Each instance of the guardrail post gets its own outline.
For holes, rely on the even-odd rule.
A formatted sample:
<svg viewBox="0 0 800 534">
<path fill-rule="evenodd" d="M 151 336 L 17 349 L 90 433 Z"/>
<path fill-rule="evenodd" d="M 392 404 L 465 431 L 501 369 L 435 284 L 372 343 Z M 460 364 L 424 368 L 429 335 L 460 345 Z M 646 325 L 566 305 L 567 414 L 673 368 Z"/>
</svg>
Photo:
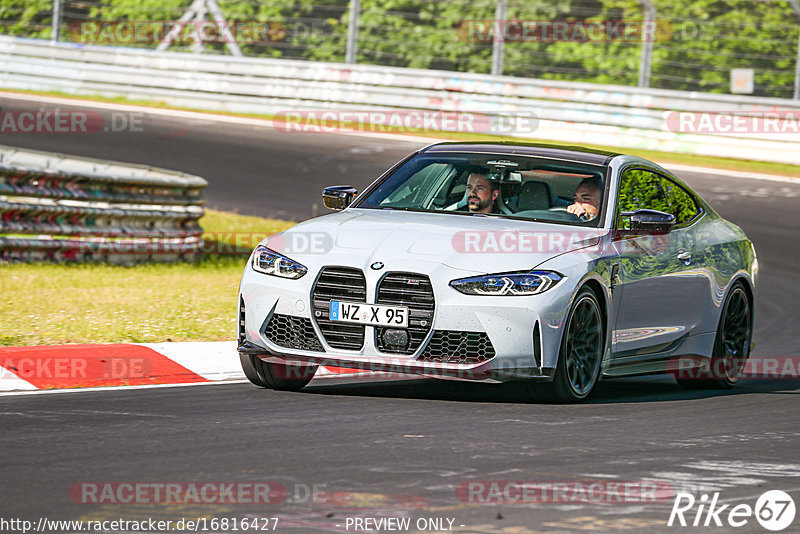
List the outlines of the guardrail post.
<svg viewBox="0 0 800 534">
<path fill-rule="evenodd" d="M 346 45 L 346 53 L 345 62 L 351 64 L 356 63 L 357 50 L 358 46 L 358 24 L 360 12 L 360 0 L 350 0 L 349 7 L 348 31 Z"/>
<path fill-rule="evenodd" d="M 59 38 L 61 18 L 61 0 L 54 0 L 52 20 L 51 38 L 51 42 L 58 42 Z"/>
<path fill-rule="evenodd" d="M 164 37 L 162 41 L 157 45 L 156 50 L 159 51 L 165 51 L 174 41 L 183 30 L 186 25 L 196 14 L 197 10 L 201 9 L 204 5 L 204 0 L 194 0 L 190 6 L 182 15 L 177 22 L 172 28 Z M 192 35 L 196 36 L 196 32 Z"/>
<path fill-rule="evenodd" d="M 642 36 L 642 45 L 638 85 L 638 87 L 646 88 L 649 87 L 652 67 L 652 63 L 653 41 L 650 37 L 655 35 L 655 29 L 656 10 L 653 4 L 648 0 L 640 0 L 645 10 L 644 22 Z"/>
<path fill-rule="evenodd" d="M 798 43 L 795 70 L 793 100 L 800 100 L 800 33 L 798 36 Z M 800 3 L 796 0 L 788 0 L 791 8 L 800 23 Z"/>
<path fill-rule="evenodd" d="M 224 28 L 223 35 L 226 46 L 233 56 L 244 56 L 229 27 L 222 11 L 216 1 L 217 0 L 206 0 L 206 4 L 214 19 L 220 27 Z"/>
<path fill-rule="evenodd" d="M 193 21 L 200 23 L 204 22 L 207 15 L 210 12 L 214 21 L 218 23 L 218 27 L 222 29 L 222 36 L 225 44 L 232 55 L 241 57 L 243 54 L 230 29 L 222 11 L 215 0 L 194 0 L 170 31 L 156 47 L 156 51 L 164 51 L 172 44 L 177 36 L 182 32 L 186 25 Z M 193 53 L 202 53 L 204 50 L 204 42 L 196 30 L 192 35 L 193 40 L 192 49 Z"/>
<path fill-rule="evenodd" d="M 794 85 L 793 100 L 800 100 L 800 28 L 799 30 L 797 52 L 795 71 Z"/>
<path fill-rule="evenodd" d="M 506 6 L 506 0 L 497 0 L 495 16 L 495 29 L 493 42 L 491 75 L 502 75 L 503 69 L 504 49 Z"/>
</svg>

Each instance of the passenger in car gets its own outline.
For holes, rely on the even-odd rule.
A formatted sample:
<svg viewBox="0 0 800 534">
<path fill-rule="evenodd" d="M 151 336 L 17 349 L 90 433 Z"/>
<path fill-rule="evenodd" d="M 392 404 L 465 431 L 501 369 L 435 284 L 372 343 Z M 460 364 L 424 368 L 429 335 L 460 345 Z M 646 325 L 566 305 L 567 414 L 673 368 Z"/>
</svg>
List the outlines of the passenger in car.
<svg viewBox="0 0 800 534">
<path fill-rule="evenodd" d="M 466 194 L 467 202 L 466 208 L 472 213 L 499 213 L 496 203 L 500 193 L 498 184 L 496 182 L 489 180 L 489 173 L 487 169 L 481 168 L 476 168 L 470 172 L 467 184 Z"/>
<path fill-rule="evenodd" d="M 597 178 L 586 178 L 578 186 L 575 191 L 573 199 L 573 204 L 567 207 L 567 211 L 585 220 L 591 220 L 597 217 L 600 208 L 602 192 L 601 184 Z"/>
</svg>

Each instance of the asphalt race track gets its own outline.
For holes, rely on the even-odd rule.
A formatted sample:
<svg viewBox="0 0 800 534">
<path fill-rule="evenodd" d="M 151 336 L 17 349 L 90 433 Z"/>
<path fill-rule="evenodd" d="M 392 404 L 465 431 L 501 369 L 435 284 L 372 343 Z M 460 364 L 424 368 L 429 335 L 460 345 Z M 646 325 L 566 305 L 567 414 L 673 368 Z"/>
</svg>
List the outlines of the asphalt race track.
<svg viewBox="0 0 800 534">
<path fill-rule="evenodd" d="M 800 379 L 747 379 L 731 392 L 682 391 L 667 377 L 602 381 L 589 403 L 571 406 L 525 404 L 513 385 L 488 385 L 422 380 L 312 386 L 299 393 L 280 393 L 237 384 L 0 397 L 1 516 L 29 519 L 144 519 L 279 517 L 278 532 L 346 532 L 347 518 L 403 517 L 451 520 L 459 532 L 729 532 L 732 528 L 666 527 L 673 499 L 655 503 L 480 503 L 456 493 L 459 484 L 477 481 L 601 482 L 658 481 L 697 496 L 719 492 L 719 504 L 754 504 L 765 490 L 782 489 L 800 501 Z M 420 144 L 405 140 L 329 134 L 287 134 L 263 127 L 145 115 L 141 132 L 82 134 L 0 134 L 0 144 L 160 166 L 201 175 L 211 182 L 205 193 L 210 207 L 257 215 L 308 218 L 323 186 L 348 183 L 360 188 Z M 800 309 L 798 184 L 698 174 L 678 173 L 725 217 L 741 226 L 755 243 L 761 267 L 753 357 L 797 357 Z M 289 492 L 286 502 L 266 505 L 226 504 L 76 504 L 70 499 L 70 486 L 84 482 L 280 482 Z M 39 109 L 39 104 L 1 98 L 2 111 Z M 736 533 L 766 532 L 753 517 Z M 800 516 L 785 532 L 800 532 Z M 317 499 L 307 498 L 313 484 L 319 492 Z M 697 506 L 685 517 L 692 522 Z"/>
</svg>

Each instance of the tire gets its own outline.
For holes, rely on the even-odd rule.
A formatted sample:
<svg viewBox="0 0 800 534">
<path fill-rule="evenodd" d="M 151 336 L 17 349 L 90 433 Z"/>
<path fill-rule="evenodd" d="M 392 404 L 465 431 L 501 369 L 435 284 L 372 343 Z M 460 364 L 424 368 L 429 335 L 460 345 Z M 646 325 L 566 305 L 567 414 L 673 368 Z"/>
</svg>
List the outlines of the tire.
<svg viewBox="0 0 800 534">
<path fill-rule="evenodd" d="M 307 385 L 315 375 L 318 366 L 296 366 L 266 362 L 254 355 L 240 354 L 240 359 L 244 373 L 250 382 L 257 386 L 280 391 L 298 391 Z"/>
<path fill-rule="evenodd" d="M 266 383 L 260 378 L 259 373 L 256 369 L 254 361 L 255 357 L 247 354 L 239 353 L 240 360 L 243 371 L 247 379 L 253 384 L 259 387 L 266 387 Z"/>
<path fill-rule="evenodd" d="M 587 287 L 582 287 L 573 303 L 566 322 L 553 383 L 543 384 L 529 383 L 529 390 L 537 400 L 562 403 L 573 403 L 582 401 L 589 397 L 599 379 L 600 369 L 605 348 L 605 340 L 603 324 L 603 314 L 595 294 Z"/>
<path fill-rule="evenodd" d="M 729 389 L 735 386 L 741 379 L 743 370 L 749 357 L 753 330 L 753 321 L 752 302 L 742 283 L 736 282 L 727 296 L 720 319 L 715 337 L 713 353 L 710 363 L 710 369 L 692 370 L 696 376 L 686 377 L 675 376 L 676 380 L 681 387 L 687 389 Z"/>
</svg>

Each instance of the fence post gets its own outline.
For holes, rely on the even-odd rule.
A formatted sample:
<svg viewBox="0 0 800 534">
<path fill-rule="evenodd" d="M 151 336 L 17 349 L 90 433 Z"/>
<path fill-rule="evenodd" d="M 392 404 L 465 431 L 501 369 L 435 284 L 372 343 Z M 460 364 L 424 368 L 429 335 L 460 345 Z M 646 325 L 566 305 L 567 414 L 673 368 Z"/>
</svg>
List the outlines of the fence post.
<svg viewBox="0 0 800 534">
<path fill-rule="evenodd" d="M 644 22 L 642 36 L 643 41 L 642 45 L 638 85 L 638 87 L 647 88 L 650 84 L 652 64 L 653 40 L 650 38 L 655 36 L 655 29 L 656 9 L 650 0 L 640 0 L 645 10 Z M 651 28 L 653 31 L 646 31 Z"/>
<path fill-rule="evenodd" d="M 51 42 L 58 42 L 59 38 L 61 18 L 61 0 L 54 0 L 52 20 L 51 38 Z"/>
<path fill-rule="evenodd" d="M 491 75 L 502 75 L 503 71 L 504 49 L 506 6 L 506 0 L 497 0 L 494 24 L 495 28 L 493 43 Z"/>
<path fill-rule="evenodd" d="M 348 30 L 346 46 L 346 52 L 345 63 L 356 63 L 356 59 L 358 46 L 358 24 L 360 12 L 360 0 L 350 0 L 349 7 L 349 11 Z"/>
</svg>

